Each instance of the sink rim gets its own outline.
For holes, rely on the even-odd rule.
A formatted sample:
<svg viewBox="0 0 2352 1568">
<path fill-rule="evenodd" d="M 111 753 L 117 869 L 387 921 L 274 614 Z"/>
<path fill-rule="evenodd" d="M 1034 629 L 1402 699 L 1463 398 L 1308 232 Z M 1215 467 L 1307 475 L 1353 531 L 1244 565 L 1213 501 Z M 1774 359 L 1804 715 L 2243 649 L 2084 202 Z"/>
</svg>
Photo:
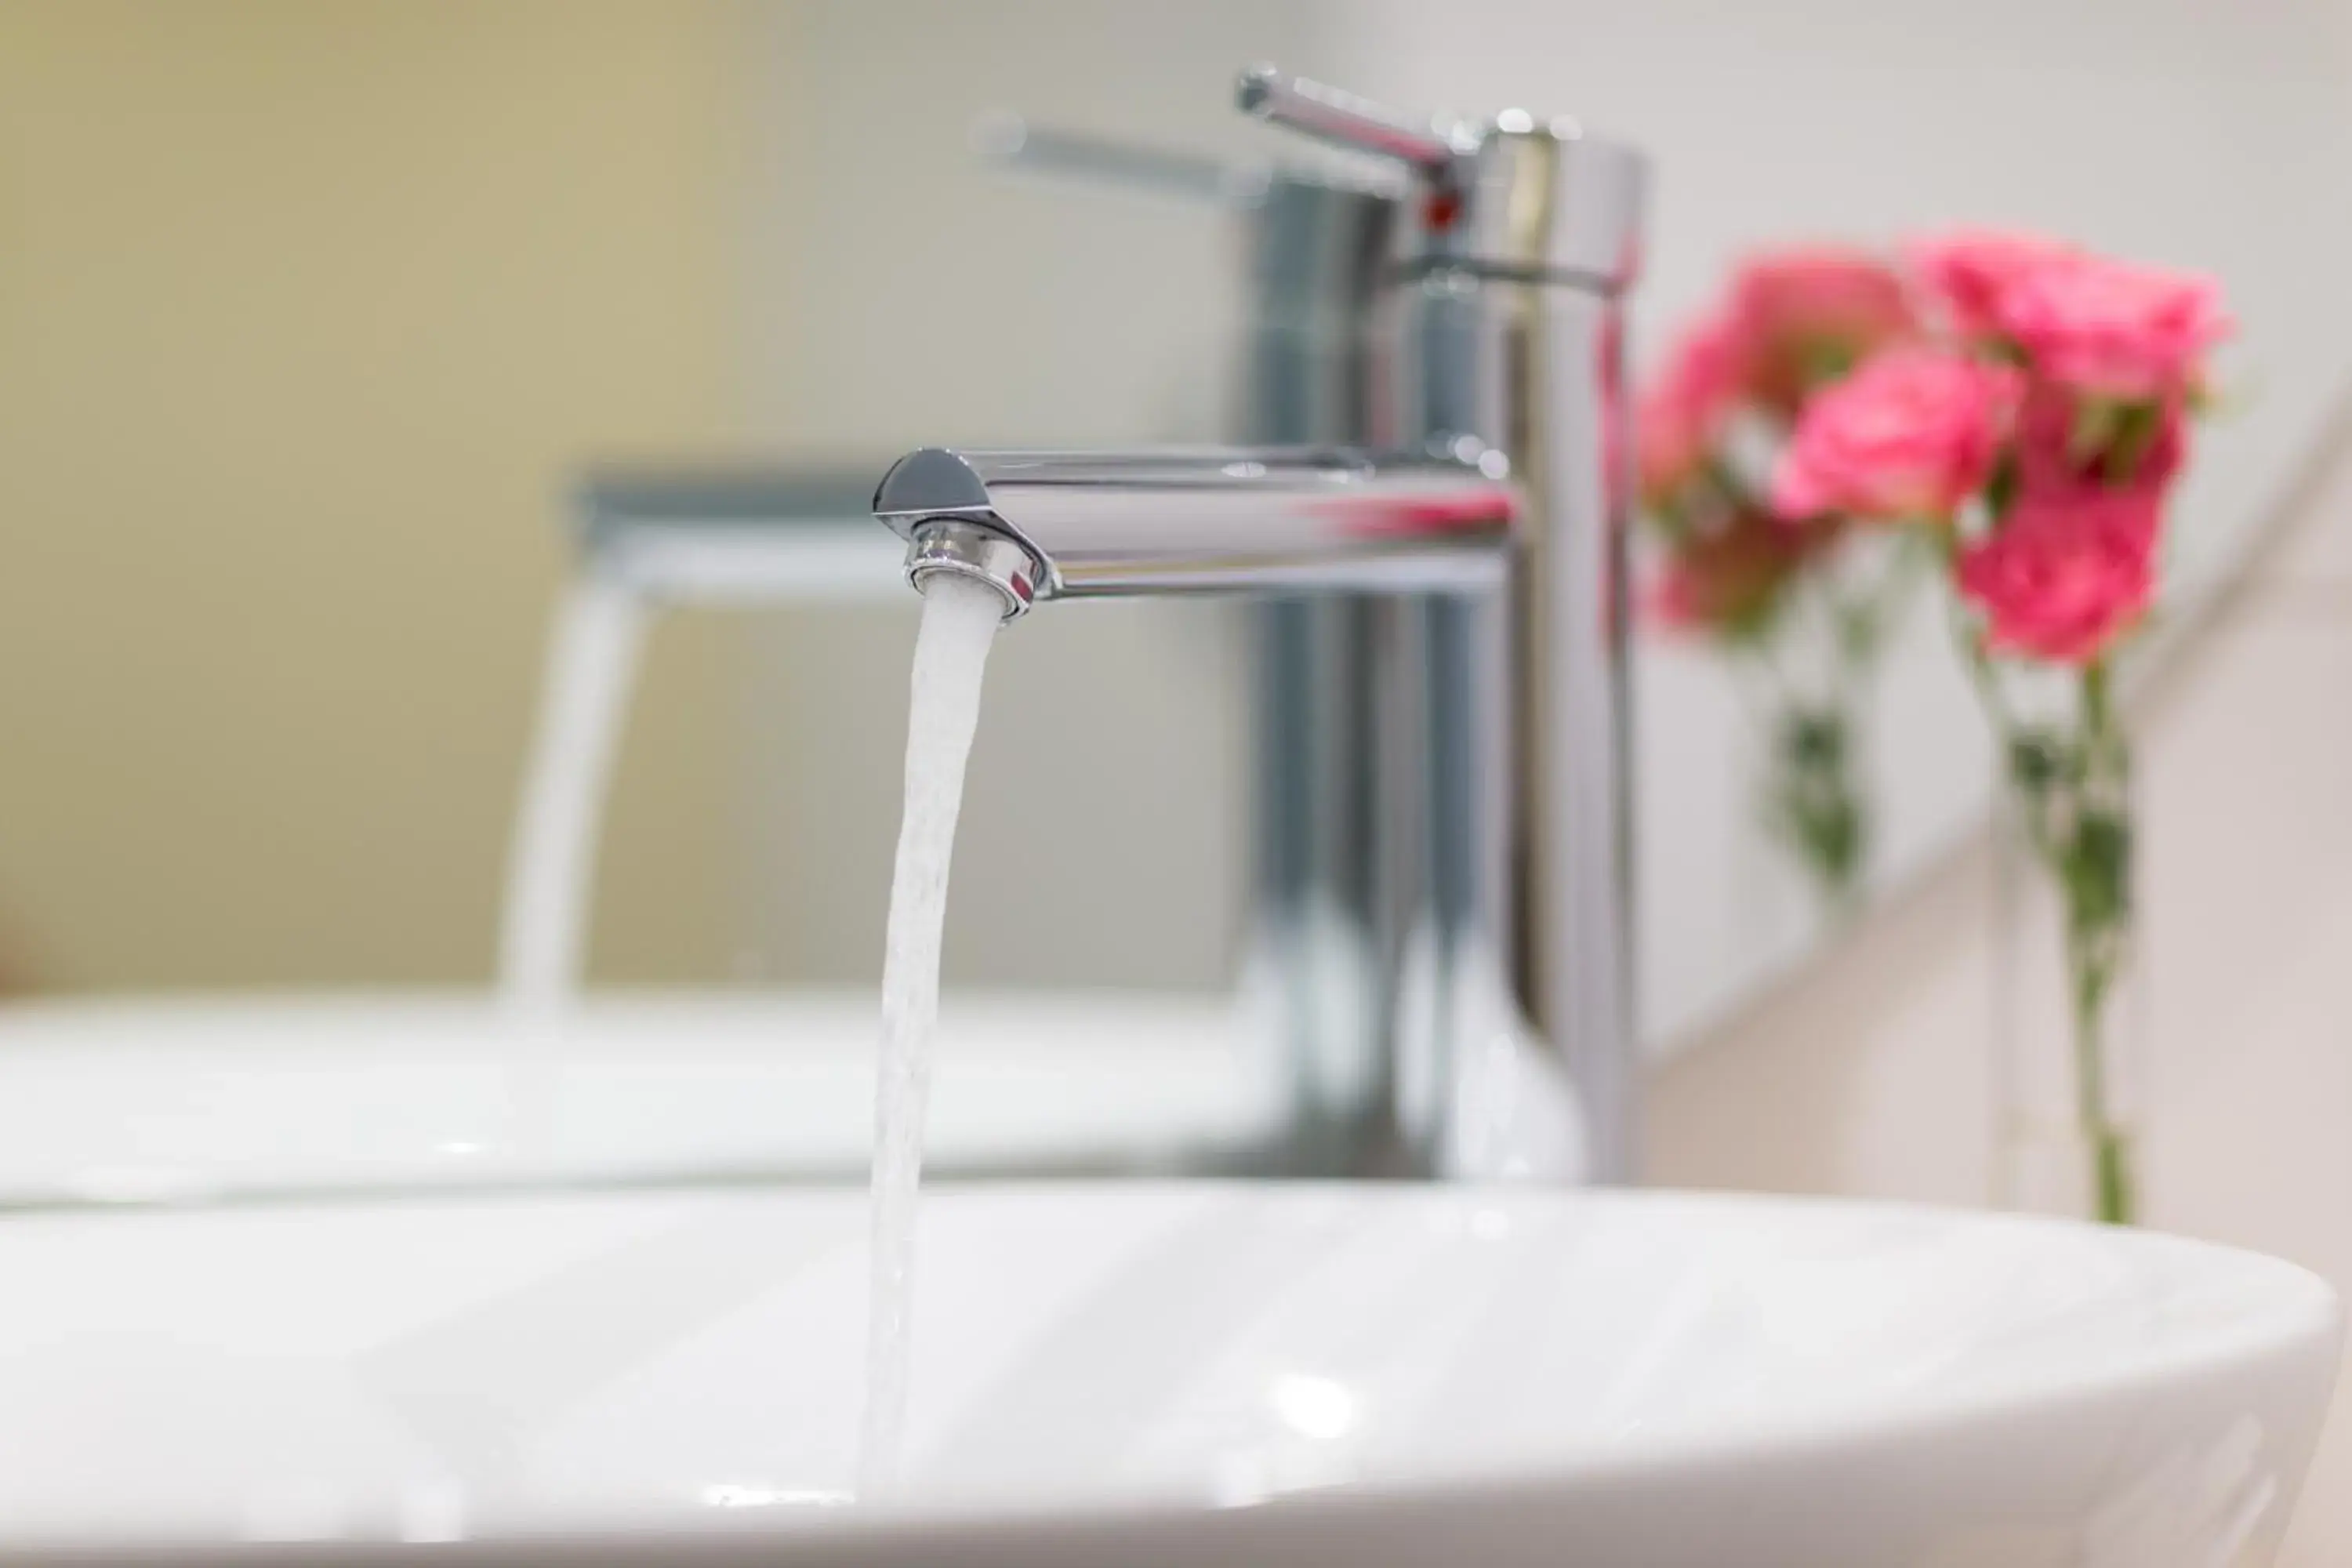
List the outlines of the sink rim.
<svg viewBox="0 0 2352 1568">
<path fill-rule="evenodd" d="M 215 1203 L 338 1201 L 350 1197 L 519 1193 L 863 1178 L 872 1128 L 872 986 L 814 984 L 597 987 L 546 1017 L 518 1013 L 492 989 L 438 987 L 237 990 L 7 999 L 0 1011 L 0 1211 L 205 1206 Z M 1281 1131 L 1276 1080 L 1244 1039 L 1236 1000 L 1213 993 L 953 986 L 943 994 L 943 1053 L 930 1115 L 929 1163 L 952 1175 L 1008 1172 L 1114 1175 L 1134 1168 L 1242 1163 Z M 511 1054 L 539 1039 L 557 1115 L 545 1147 L 523 1148 Z M 1013 1092 L 1045 1074 L 1073 1086 L 1068 1107 Z M 1122 1041 L 1128 1059 L 1115 1074 L 1099 1047 L 1106 1037 Z"/>
<path fill-rule="evenodd" d="M 2155 1384 L 2173 1389 L 2230 1378 L 2281 1358 L 2315 1357 L 2331 1373 L 2346 1316 L 2336 1291 L 2306 1268 L 2272 1256 L 2200 1239 L 2146 1231 L 2112 1231 L 2057 1219 L 1894 1202 L 1672 1190 L 1547 1189 L 1328 1183 L 1024 1181 L 945 1184 L 926 1195 L 940 1207 L 1079 1202 L 1098 1205 L 1205 1195 L 1341 1201 L 1354 1208 L 1398 1210 L 1456 1203 L 1553 1207 L 1600 1205 L 1738 1218 L 1741 1211 L 1896 1220 L 2063 1235 L 2087 1245 L 2219 1266 L 2247 1285 L 2259 1310 L 2218 1326 L 2200 1323 L 2189 1339 L 2159 1356 L 2152 1342 L 2118 1363 L 2100 1363 L 2063 1377 L 1940 1385 L 1929 1399 L 1871 1397 L 1864 1404 L 1807 1408 L 1767 1422 L 1738 1420 L 1704 1434 L 1684 1426 L 1601 1445 L 1483 1460 L 1476 1468 L 1279 1494 L 1237 1511 L 1182 1501 L 1073 1495 L 988 1508 L 918 1501 L 902 1508 L 706 1510 L 659 1520 L 484 1516 L 479 1531 L 438 1549 L 452 1563 L 527 1548 L 551 1562 L 595 1561 L 656 1540 L 664 1552 L 728 1553 L 789 1539 L 799 1549 L 886 1553 L 896 1544 L 1013 1542 L 1061 1533 L 1197 1527 L 1204 1515 L 1275 1513 L 1286 1520 L 1378 1517 L 1383 1510 L 1486 1509 L 1517 1499 L 1589 1496 L 1633 1482 L 1671 1488 L 1713 1475 L 1800 1465 L 1843 1452 L 1931 1443 L 1955 1433 L 2131 1397 Z M 234 1204 L 189 1209 L 47 1212 L 20 1217 L 39 1224 L 201 1223 L 208 1215 L 326 1209 L 439 1210 L 484 1205 L 594 1204 L 624 1195 L 692 1200 L 698 1194 L 601 1193 L 465 1197 L 427 1193 L 358 1197 L 331 1205 Z M 117 1537 L 0 1535 L 0 1561 L 117 1563 L 206 1562 L 205 1551 L 182 1537 L 141 1535 L 135 1529 Z M 839 1183 L 769 1190 L 757 1195 L 827 1205 L 862 1205 L 863 1190 Z M 324 1560 L 383 1552 L 390 1543 L 377 1538 L 317 1541 L 306 1549 Z"/>
<path fill-rule="evenodd" d="M 1680 1430 L 1515 1465 L 1483 1466 L 1477 1473 L 1421 1482 L 1374 1481 L 1286 1494 L 1259 1506 L 1286 1505 L 1294 1500 L 1450 1495 L 1481 1489 L 1615 1484 L 1633 1474 L 1749 1464 L 1767 1455 L 1895 1437 L 1921 1437 L 2035 1408 L 2095 1400 L 2173 1373 L 2218 1376 L 2245 1360 L 2279 1353 L 2298 1342 L 2340 1342 L 2352 1321 L 2343 1296 L 2316 1271 L 2270 1253 L 2156 1229 L 2111 1226 L 2054 1215 L 1885 1199 L 1762 1193 L 1732 1189 L 1527 1185 L 1328 1180 L 1208 1178 L 1118 1181 L 1036 1179 L 925 1184 L 923 1202 L 1082 1194 L 1108 1198 L 1213 1192 L 1434 1201 L 1456 1197 L 1488 1203 L 1599 1203 L 1674 1209 L 1780 1210 L 2063 1235 L 2128 1251 L 2168 1252 L 2267 1274 L 2290 1297 L 2269 1309 L 2283 1321 L 2245 1325 L 2233 1336 L 2197 1341 L 2197 1353 L 2185 1360 L 2150 1356 L 2128 1365 L 2080 1372 L 2059 1383 L 1993 1384 L 1976 1397 L 1937 1397 L 1934 1404 L 1812 1412 L 1805 1418 L 1761 1426 L 1735 1425 L 1702 1436 Z M 862 1510 L 852 1508 L 787 1510 L 812 1521 L 866 1528 L 945 1519 L 1033 1519 L 1097 1511 L 1081 1505 L 1057 1504 L 1049 1510 Z M 1099 1510 L 1129 1517 L 1137 1508 L 1113 1502 Z"/>
</svg>

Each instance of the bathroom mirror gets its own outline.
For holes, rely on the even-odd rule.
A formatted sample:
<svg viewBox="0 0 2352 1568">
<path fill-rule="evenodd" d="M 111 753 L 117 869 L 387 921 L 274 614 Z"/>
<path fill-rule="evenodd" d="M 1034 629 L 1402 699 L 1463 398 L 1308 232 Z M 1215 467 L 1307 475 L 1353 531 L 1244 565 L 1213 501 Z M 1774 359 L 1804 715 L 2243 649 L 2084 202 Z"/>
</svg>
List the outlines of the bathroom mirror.
<svg viewBox="0 0 2352 1568">
<path fill-rule="evenodd" d="M 971 131 L 994 111 L 1248 168 L 1282 149 L 1230 107 L 1234 68 L 1272 58 L 1405 105 L 1572 112 L 1646 146 L 1659 171 L 1633 353 L 1638 369 L 1750 247 L 1811 237 L 1874 242 L 1958 220 L 2034 226 L 2221 276 L 2239 320 L 2228 397 L 2185 498 L 2168 613 L 2185 618 L 2257 534 L 2332 412 L 2351 314 L 2352 207 L 2322 195 L 2352 135 L 2341 8 L 2315 0 L 2227 8 L 2144 1 L 1601 5 L 1598 0 L 1145 5 L 901 0 L 284 8 L 230 0 L 123 10 L 35 0 L 0 14 L 0 525 L 10 543 L 0 585 L 0 979 L 25 991 L 479 983 L 489 971 L 504 860 L 577 477 L 596 463 L 769 456 L 879 465 L 906 446 L 1213 442 L 1233 428 L 1243 261 L 1232 216 L 1174 195 L 993 167 Z M 881 595 L 772 615 L 680 609 L 653 627 L 604 834 L 590 970 L 599 982 L 867 984 L 877 970 L 913 605 Z M 1002 647 L 973 771 L 948 980 L 1213 992 L 1232 984 L 1248 878 L 1241 618 L 1230 605 L 1191 604 L 1045 616 Z M 1702 651 L 1643 637 L 1638 668 L 1639 1013 L 1657 1050 L 1703 1037 L 1835 934 L 1757 820 L 1754 747 L 1737 684 Z M 1925 599 L 1895 632 L 1869 703 L 1876 847 L 1852 920 L 1937 858 L 1983 814 L 1989 766 L 1946 636 Z"/>
<path fill-rule="evenodd" d="M 2028 226 L 2221 276 L 2242 325 L 2224 362 L 2230 412 L 2212 425 L 2183 498 L 2165 614 L 2183 621 L 2256 537 L 2331 416 L 2342 377 L 2336 353 L 2352 311 L 2329 279 L 2352 248 L 2352 213 L 2312 210 L 2296 187 L 2314 159 L 2345 149 L 2352 121 L 2338 107 L 2347 53 L 2329 7 L 2283 3 L 2250 16 L 2100 0 L 2051 16 L 2023 4 L 1739 7 L 1682 0 L 1639 7 L 1490 0 L 1439 11 L 1407 4 L 1298 8 L 1282 18 L 1284 56 L 1395 104 L 1570 110 L 1646 144 L 1660 168 L 1633 357 L 1640 373 L 1750 249 L 1813 239 L 1885 246 L 1905 234 L 1960 222 Z M 1987 810 L 1992 764 L 1938 605 L 1921 592 L 1892 631 L 1870 695 L 1867 772 L 1875 840 L 1852 909 L 1826 912 L 1759 813 L 1757 721 L 1735 674 L 1707 650 L 1644 632 L 1637 666 L 1640 1012 L 1654 1048 L 1669 1049 L 1735 1023 L 1745 1003 L 1951 848 Z M 1039 732 L 978 762 L 971 846 L 1035 843 L 1035 833 L 982 826 L 1056 800 L 1062 822 L 1089 815 L 1055 794 L 1076 768 L 1099 800 L 1118 771 L 1088 772 L 1083 754 L 1152 756 L 1126 775 L 1150 791 L 1153 820 L 1181 820 L 1191 780 L 1235 763 L 1229 734 L 1209 727 L 1225 698 L 1202 688 L 1220 634 L 1204 612 L 1155 610 L 1133 624 L 1053 628 L 1070 648 L 1008 638 L 1003 689 L 1153 670 L 1180 684 L 1141 705 L 1064 688 L 1071 738 L 1032 713 Z M 1166 890 L 1135 901 L 1128 957 L 1087 952 L 1099 973 L 1142 978 L 1156 948 L 1193 983 L 1216 971 L 1210 932 L 1234 899 L 1236 869 L 1211 872 L 1222 837 L 1202 831 L 1163 865 L 1130 860 L 1119 884 Z M 1210 244 L 1206 225 L 1141 199 L 987 188 L 986 175 L 932 164 L 933 175 L 1025 225 L 1014 269 L 1053 276 L 1053 290 L 1010 287 L 1006 299 L 1085 300 L 1061 247 L 1164 224 Z M 1054 72 L 1011 65 L 997 93 L 962 79 L 923 96 L 943 138 L 962 109 L 1004 104 L 1162 143 L 1266 153 L 1270 145 L 1152 71 L 1155 117 L 1109 116 L 1063 98 Z M 959 945 L 982 973 L 1039 963 L 1014 932 L 1060 931 L 1076 952 L 1102 937 L 1083 888 L 1029 885 L 1017 920 L 979 921 Z M 1039 407 L 1060 429 L 1180 439 L 1212 427 L 1138 387 L 1131 428 L 1108 431 L 1094 408 Z M 1213 7 L 1180 24 L 1203 45 L 1276 50 L 1265 13 L 1222 22 Z M 840 178 L 908 179 L 917 158 L 861 143 Z M 1167 716 L 1189 711 L 1224 740 L 1172 745 Z M 944 398 L 929 429 L 961 429 L 985 397 Z M 967 321 L 962 335 L 909 334 L 931 355 L 999 329 Z M 1050 10 L 1013 9 L 1066 49 L 1076 47 Z M 893 747 L 885 725 L 859 771 L 881 777 Z M 846 346 L 827 381 L 878 374 Z M 943 262 L 927 310 L 965 288 Z M 903 407 L 895 391 L 873 399 L 877 425 Z M 828 289 L 822 308 L 837 330 L 854 330 Z M 878 630 L 875 681 L 896 674 Z M 1123 346 L 1113 375 L 1139 374 L 1133 348 Z M 904 247 L 872 239 L 876 264 Z"/>
<path fill-rule="evenodd" d="M 1641 6 L 1486 0 L 1434 13 L 1405 3 L 1352 8 L 1334 71 L 1396 100 L 1566 106 L 1593 123 L 1636 132 L 1660 164 L 1636 360 L 1650 369 L 1671 335 L 1713 300 L 1744 254 L 1810 240 L 1885 246 L 1901 236 L 1964 223 L 2039 229 L 2120 253 L 2218 274 L 2240 324 L 2223 363 L 2227 414 L 2210 424 L 2180 500 L 2162 615 L 2181 623 L 2260 534 L 2317 449 L 2345 385 L 2341 352 L 2352 310 L 2329 280 L 2352 248 L 2352 213 L 2300 195 L 2311 170 L 2342 161 L 2352 122 L 2341 109 L 2348 37 L 2333 7 L 2290 3 L 2238 10 L 2100 0 L 2053 8 L 2008 0 L 1981 5 L 1809 3 L 1758 7 L 1682 0 Z M 1984 816 L 1993 778 L 1979 718 L 1934 595 L 1920 594 L 1891 634 L 1867 703 L 1865 786 L 1875 805 L 1875 843 L 1854 910 L 1828 916 L 1759 813 L 1757 709 L 1723 659 L 1680 638 L 1647 636 L 1639 668 L 1642 1009 L 1654 1046 L 1666 1048 L 1736 1024 L 1744 1003 L 1950 848 Z"/>
</svg>

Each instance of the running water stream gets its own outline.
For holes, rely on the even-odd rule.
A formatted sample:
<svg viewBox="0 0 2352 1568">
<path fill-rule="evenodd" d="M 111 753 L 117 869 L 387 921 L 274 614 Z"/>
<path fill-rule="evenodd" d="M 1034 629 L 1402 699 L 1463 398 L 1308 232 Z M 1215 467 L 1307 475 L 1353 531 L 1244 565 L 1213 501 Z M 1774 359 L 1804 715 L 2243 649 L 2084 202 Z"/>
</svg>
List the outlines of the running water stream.
<svg viewBox="0 0 2352 1568">
<path fill-rule="evenodd" d="M 629 587 L 591 574 L 573 584 L 560 605 L 550 644 L 545 687 L 508 868 L 497 981 L 506 1019 L 504 1073 L 510 1152 L 527 1162 L 546 1156 L 552 1136 L 561 1061 L 561 1029 L 580 989 L 600 819 L 644 637 L 646 606 Z"/>
<path fill-rule="evenodd" d="M 856 1495 L 865 1501 L 886 1500 L 896 1488 L 908 1397 L 915 1212 L 938 1008 L 941 942 L 950 862 L 970 749 L 978 717 L 985 664 L 1004 605 L 987 584 L 940 574 L 928 583 L 913 662 L 902 816 L 887 920 L 872 1172 L 871 1266 L 866 1407 L 860 1438 Z"/>
</svg>

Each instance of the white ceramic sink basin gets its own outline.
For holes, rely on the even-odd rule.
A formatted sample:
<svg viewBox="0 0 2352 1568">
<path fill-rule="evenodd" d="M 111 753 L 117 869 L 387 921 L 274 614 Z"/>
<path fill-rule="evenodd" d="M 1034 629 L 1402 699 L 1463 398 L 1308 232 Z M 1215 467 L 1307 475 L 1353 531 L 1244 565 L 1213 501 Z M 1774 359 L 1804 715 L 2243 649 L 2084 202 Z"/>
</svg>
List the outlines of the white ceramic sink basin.
<svg viewBox="0 0 2352 1568">
<path fill-rule="evenodd" d="M 1765 1200 L 1440 1188 L 1121 1185 L 946 1190 L 925 1200 L 906 1500 L 888 1509 L 848 1502 L 862 1381 L 863 1198 L 855 1190 L 509 1198 L 12 1215 L 0 1229 L 0 1559 L 150 1563 L 243 1561 L 273 1540 L 272 1564 L 375 1562 L 388 1542 L 438 1542 L 433 1563 L 929 1564 L 1518 1563 L 1813 1568 L 2210 1564 L 2264 1562 L 2311 1451 L 2335 1362 L 2338 1310 L 2327 1288 L 2291 1265 L 2181 1240 L 2008 1218 Z"/>
<path fill-rule="evenodd" d="M 528 1047 L 552 1072 L 550 1114 L 538 1129 L 518 1129 L 508 1067 L 520 1026 L 485 993 L 241 994 L 0 1005 L 0 1201 L 189 1201 L 230 1194 L 409 1190 L 546 1180 L 640 1184 L 725 1175 L 863 1177 L 873 1128 L 875 993 L 859 989 L 594 994 Z M 1219 997 L 1076 992 L 949 994 L 928 1141 L 935 1167 L 950 1171 L 1192 1168 L 1272 1138 L 1284 1112 L 1276 1064 L 1241 1027 L 1233 1003 Z"/>
</svg>

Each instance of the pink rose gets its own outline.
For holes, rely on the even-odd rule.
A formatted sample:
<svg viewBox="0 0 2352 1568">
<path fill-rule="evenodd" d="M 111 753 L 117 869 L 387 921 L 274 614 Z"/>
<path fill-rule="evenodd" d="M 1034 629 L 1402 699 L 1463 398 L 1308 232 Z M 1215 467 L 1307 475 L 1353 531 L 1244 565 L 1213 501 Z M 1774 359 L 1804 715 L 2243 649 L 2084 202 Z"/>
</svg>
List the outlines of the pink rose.
<svg viewBox="0 0 2352 1568">
<path fill-rule="evenodd" d="M 2000 293 L 1996 307 L 2000 330 L 2021 349 L 2038 373 L 2087 395 L 2121 401 L 2147 401 L 2175 397 L 2202 382 L 2205 355 L 2232 329 L 2216 281 L 2208 277 L 2079 254 L 2029 269 Z"/>
<path fill-rule="evenodd" d="M 1734 635 L 1757 626 L 1770 610 L 1778 594 L 1813 549 L 1833 537 L 1828 531 L 1801 527 L 1756 508 L 1743 508 L 1720 521 L 1717 526 L 1674 542 L 1668 558 L 1648 596 L 1650 614 L 1667 626 L 1688 631 L 1719 631 Z"/>
<path fill-rule="evenodd" d="M 1643 497 L 1654 504 L 1681 488 L 1705 462 L 1739 401 L 1746 351 L 1735 322 L 1724 316 L 1701 321 L 1675 344 L 1659 378 L 1643 396 L 1636 417 L 1640 481 Z"/>
<path fill-rule="evenodd" d="M 1765 405 L 1791 412 L 1812 389 L 1839 377 L 1885 345 L 1916 335 L 1920 326 L 1900 274 L 1871 252 L 1844 247 L 1816 246 L 1761 253 L 1744 263 L 1732 284 L 1731 310 L 1748 345 L 1748 381 L 1749 393 Z"/>
<path fill-rule="evenodd" d="M 2083 665 L 2095 660 L 2142 618 L 2153 596 L 2161 490 L 2151 487 L 2022 497 L 1994 533 L 1963 550 L 1956 568 L 1958 591 L 1983 614 L 1987 647 L 2067 664 Z"/>
<path fill-rule="evenodd" d="M 2041 236 L 1992 230 L 1963 230 L 1908 243 L 1904 248 L 1906 258 L 1928 297 L 1937 303 L 1957 331 L 1971 338 L 1992 335 L 2003 331 L 2002 304 L 2021 281 L 2046 267 L 2063 262 L 2080 254 L 2074 247 Z"/>
<path fill-rule="evenodd" d="M 1948 351 L 1906 346 L 1886 351 L 1807 403 L 1772 478 L 1771 505 L 1784 516 L 1801 518 L 1832 510 L 1874 519 L 1946 518 L 1985 484 L 2021 396 L 2021 379 L 2015 372 Z"/>
<path fill-rule="evenodd" d="M 2019 487 L 2024 491 L 2047 497 L 2085 490 L 2139 488 L 2160 489 L 2175 479 L 2186 458 L 2186 419 L 2178 400 L 2160 405 L 2110 405 L 2087 411 L 2082 401 L 2045 382 L 2027 393 L 2017 425 L 2015 449 Z"/>
</svg>

